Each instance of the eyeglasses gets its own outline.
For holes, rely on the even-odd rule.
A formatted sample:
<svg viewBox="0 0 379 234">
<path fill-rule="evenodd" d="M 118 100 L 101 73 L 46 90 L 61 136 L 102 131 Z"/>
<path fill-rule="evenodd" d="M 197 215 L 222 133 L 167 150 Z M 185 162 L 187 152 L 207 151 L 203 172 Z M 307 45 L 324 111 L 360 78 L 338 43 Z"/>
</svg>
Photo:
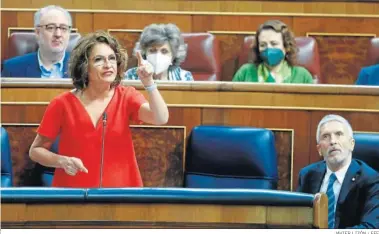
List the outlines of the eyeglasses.
<svg viewBox="0 0 379 234">
<path fill-rule="evenodd" d="M 66 25 L 62 25 L 58 26 L 54 24 L 47 24 L 45 25 L 38 25 L 38 27 L 44 27 L 46 31 L 50 32 L 54 32 L 58 29 L 60 29 L 62 33 L 66 33 L 71 30 L 71 26 Z"/>
<path fill-rule="evenodd" d="M 109 61 L 109 63 L 113 64 L 117 64 L 117 59 L 116 55 L 109 55 L 108 60 L 106 57 L 102 56 L 98 55 L 100 56 L 96 56 L 93 58 L 93 62 L 95 66 L 105 66 L 103 65 L 107 62 L 105 61 Z"/>
</svg>

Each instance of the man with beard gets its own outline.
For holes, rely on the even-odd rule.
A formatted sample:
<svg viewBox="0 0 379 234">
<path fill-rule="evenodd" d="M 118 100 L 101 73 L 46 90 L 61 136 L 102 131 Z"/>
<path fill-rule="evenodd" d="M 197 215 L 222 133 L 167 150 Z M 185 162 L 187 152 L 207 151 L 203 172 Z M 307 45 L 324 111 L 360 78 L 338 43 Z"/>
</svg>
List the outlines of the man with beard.
<svg viewBox="0 0 379 234">
<path fill-rule="evenodd" d="M 30 53 L 22 56 L 18 56 L 5 61 L 3 66 L 2 77 L 24 77 L 47 78 L 60 78 L 67 77 L 67 66 L 70 55 L 65 51 L 68 45 L 72 23 L 71 17 L 68 11 L 58 6 L 51 5 L 43 8 L 37 11 L 34 16 L 34 26 L 39 48 L 37 52 Z"/>
<path fill-rule="evenodd" d="M 362 161 L 352 158 L 352 153 L 354 148 L 355 142 L 352 129 L 347 120 L 340 116 L 336 115 L 327 115 L 322 119 L 318 125 L 316 136 L 318 153 L 325 159 L 323 161 L 312 164 L 302 169 L 299 175 L 299 182 L 297 191 L 307 193 L 315 194 L 319 192 L 327 193 L 328 198 L 328 228 L 379 228 L 379 173 L 370 167 Z"/>
</svg>

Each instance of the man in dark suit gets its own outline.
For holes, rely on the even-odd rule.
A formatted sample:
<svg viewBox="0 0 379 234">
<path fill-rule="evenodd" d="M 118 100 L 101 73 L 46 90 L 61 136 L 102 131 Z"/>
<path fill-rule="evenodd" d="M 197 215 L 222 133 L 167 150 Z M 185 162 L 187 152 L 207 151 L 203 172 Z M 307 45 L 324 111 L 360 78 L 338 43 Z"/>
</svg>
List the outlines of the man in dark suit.
<svg viewBox="0 0 379 234">
<path fill-rule="evenodd" d="M 358 78 L 356 82 L 357 85 L 374 85 L 379 86 L 379 64 L 375 65 L 374 65 L 362 68 L 359 74 Z"/>
<path fill-rule="evenodd" d="M 43 8 L 36 12 L 34 18 L 35 33 L 39 47 L 38 51 L 21 56 L 15 57 L 8 60 L 4 61 L 2 73 L 2 77 L 18 77 L 53 78 L 60 78 L 67 77 L 67 66 L 70 54 L 65 52 L 68 45 L 72 24 L 72 20 L 68 11 L 58 6 L 51 5 Z"/>
<path fill-rule="evenodd" d="M 319 153 L 324 159 L 323 161 L 311 164 L 300 171 L 299 177 L 298 192 L 315 194 L 322 191 L 328 195 L 328 228 L 379 228 L 379 173 L 360 160 L 352 159 L 352 154 L 355 143 L 352 129 L 347 120 L 340 116 L 336 115 L 326 115 L 320 122 L 317 129 L 317 148 Z"/>
</svg>

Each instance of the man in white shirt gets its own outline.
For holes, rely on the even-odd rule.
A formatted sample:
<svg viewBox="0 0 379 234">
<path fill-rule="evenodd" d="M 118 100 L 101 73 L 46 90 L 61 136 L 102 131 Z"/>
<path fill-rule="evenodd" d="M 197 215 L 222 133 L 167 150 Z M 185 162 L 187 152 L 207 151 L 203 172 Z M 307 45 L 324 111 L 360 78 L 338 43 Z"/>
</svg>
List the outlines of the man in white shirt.
<svg viewBox="0 0 379 234">
<path fill-rule="evenodd" d="M 316 136 L 318 153 L 325 159 L 323 161 L 314 163 L 302 169 L 299 174 L 299 182 L 297 191 L 307 193 L 315 194 L 319 192 L 326 193 L 328 197 L 328 228 L 379 228 L 379 173 L 370 167 L 362 161 L 352 158 L 352 153 L 354 148 L 355 142 L 352 129 L 347 120 L 340 116 L 336 115 L 326 115 L 320 122 L 318 126 Z"/>
</svg>

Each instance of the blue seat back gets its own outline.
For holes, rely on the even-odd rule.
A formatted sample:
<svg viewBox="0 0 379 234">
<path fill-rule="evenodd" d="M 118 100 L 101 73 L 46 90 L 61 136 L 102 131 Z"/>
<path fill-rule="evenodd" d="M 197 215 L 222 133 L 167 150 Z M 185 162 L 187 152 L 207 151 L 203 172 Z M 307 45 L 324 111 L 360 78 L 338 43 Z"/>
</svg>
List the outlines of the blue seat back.
<svg viewBox="0 0 379 234">
<path fill-rule="evenodd" d="M 379 133 L 355 133 L 354 135 L 355 143 L 355 147 L 353 153 L 353 157 L 357 159 L 359 159 L 363 161 L 367 164 L 374 169 L 379 172 Z"/>
<path fill-rule="evenodd" d="M 54 175 L 55 169 L 56 168 L 46 167 L 41 165 L 37 163 L 34 170 L 38 177 L 38 185 L 41 185 L 47 187 L 51 187 Z M 59 139 L 60 139 L 59 136 L 58 136 L 51 147 L 50 150 L 55 153 L 58 153 Z"/>
<path fill-rule="evenodd" d="M 12 187 L 13 185 L 13 172 L 12 165 L 11 150 L 8 133 L 7 132 L 2 126 L 1 128 L 1 187 Z"/>
<path fill-rule="evenodd" d="M 246 127 L 208 126 L 198 126 L 193 129 L 188 141 L 186 153 L 185 180 L 185 187 L 192 188 L 245 188 L 268 189 L 276 189 L 278 181 L 277 160 L 274 137 L 272 131 L 266 129 Z"/>
</svg>

